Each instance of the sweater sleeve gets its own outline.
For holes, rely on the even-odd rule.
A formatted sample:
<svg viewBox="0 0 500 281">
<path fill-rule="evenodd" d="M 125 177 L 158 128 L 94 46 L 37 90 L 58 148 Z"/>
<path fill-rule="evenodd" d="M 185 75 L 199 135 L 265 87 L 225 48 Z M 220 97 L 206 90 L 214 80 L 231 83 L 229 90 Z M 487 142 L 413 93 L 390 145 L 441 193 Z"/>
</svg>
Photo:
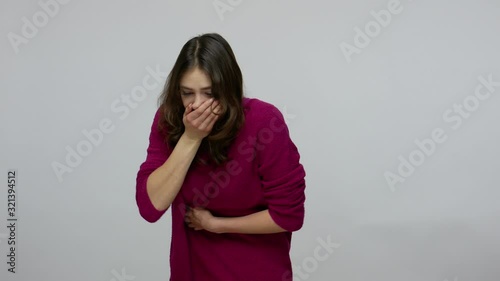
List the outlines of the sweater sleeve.
<svg viewBox="0 0 500 281">
<path fill-rule="evenodd" d="M 152 223 L 157 221 L 167 210 L 157 210 L 152 203 L 148 194 L 147 191 L 146 185 L 149 175 L 159 167 L 164 164 L 171 152 L 167 145 L 163 140 L 163 136 L 158 129 L 159 116 L 160 112 L 158 109 L 155 114 L 149 138 L 149 145 L 147 149 L 147 155 L 145 161 L 140 166 L 136 179 L 136 202 L 141 216 L 147 221 Z"/>
<path fill-rule="evenodd" d="M 300 156 L 297 148 L 290 137 L 288 128 L 280 111 L 269 103 L 261 113 L 259 119 L 264 121 L 258 123 L 264 124 L 259 129 L 257 135 L 256 151 L 256 156 L 258 164 L 258 172 L 261 180 L 264 197 L 268 204 L 268 210 L 274 222 L 284 229 L 291 232 L 299 230 L 302 227 L 304 219 L 305 185 L 305 179 L 306 173 L 300 161 Z"/>
</svg>

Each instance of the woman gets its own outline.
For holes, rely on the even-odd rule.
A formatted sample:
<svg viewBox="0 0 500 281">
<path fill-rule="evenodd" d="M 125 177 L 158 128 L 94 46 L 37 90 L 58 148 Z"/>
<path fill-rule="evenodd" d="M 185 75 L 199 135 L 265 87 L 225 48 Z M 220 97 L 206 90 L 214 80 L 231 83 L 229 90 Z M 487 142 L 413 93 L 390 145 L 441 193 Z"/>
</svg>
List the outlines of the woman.
<svg viewBox="0 0 500 281">
<path fill-rule="evenodd" d="M 150 222 L 156 222 L 170 207 L 172 214 L 172 231 L 170 259 L 171 274 L 170 281 L 270 281 L 292 280 L 292 268 L 289 254 L 292 232 L 301 229 L 304 220 L 305 174 L 297 148 L 290 138 L 288 129 L 280 112 L 275 106 L 255 98 L 244 97 L 242 75 L 232 50 L 226 40 L 218 34 L 212 33 L 194 37 L 184 45 L 167 79 L 165 87 L 159 99 L 160 106 L 153 119 L 146 159 L 141 165 L 136 178 L 136 199 L 141 217 Z"/>
</svg>

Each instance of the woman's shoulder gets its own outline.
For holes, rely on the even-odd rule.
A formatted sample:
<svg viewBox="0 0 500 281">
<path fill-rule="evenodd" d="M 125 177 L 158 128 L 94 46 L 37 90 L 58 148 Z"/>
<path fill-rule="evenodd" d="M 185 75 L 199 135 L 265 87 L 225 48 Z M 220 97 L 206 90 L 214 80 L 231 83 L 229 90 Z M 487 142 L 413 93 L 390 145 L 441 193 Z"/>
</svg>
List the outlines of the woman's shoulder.
<svg viewBox="0 0 500 281">
<path fill-rule="evenodd" d="M 277 114 L 281 114 L 281 113 L 277 107 L 273 104 L 264 100 L 258 98 L 244 97 L 243 99 L 243 103 L 245 111 L 248 113 L 253 117 L 261 117 L 266 118 L 270 116 L 274 116 Z"/>
<path fill-rule="evenodd" d="M 273 104 L 269 102 L 256 98 L 245 98 L 244 102 L 245 116 L 245 122 L 247 127 L 252 128 L 251 130 L 259 131 L 266 128 L 277 128 L 281 131 L 282 128 L 287 126 L 283 115 L 279 109 Z"/>
<path fill-rule="evenodd" d="M 161 107 L 157 108 L 154 114 L 153 121 L 152 120 L 151 130 L 159 134 L 164 138 L 166 137 L 167 133 L 167 129 L 165 123 L 162 119 L 164 112 L 163 113 L 163 108 L 160 106 Z"/>
<path fill-rule="evenodd" d="M 161 115 L 162 117 L 163 112 L 161 107 L 157 108 L 154 114 L 152 125 L 152 129 L 156 129 L 156 130 L 160 131 L 160 126 L 159 126 Z M 165 130 L 165 128 L 162 129 Z"/>
</svg>

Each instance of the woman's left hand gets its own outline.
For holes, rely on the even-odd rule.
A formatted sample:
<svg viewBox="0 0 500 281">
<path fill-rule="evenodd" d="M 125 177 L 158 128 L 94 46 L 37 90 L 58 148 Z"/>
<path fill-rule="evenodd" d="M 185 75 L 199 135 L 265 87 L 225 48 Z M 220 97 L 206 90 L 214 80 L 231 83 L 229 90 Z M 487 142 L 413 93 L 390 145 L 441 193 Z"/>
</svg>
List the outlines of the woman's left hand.
<svg viewBox="0 0 500 281">
<path fill-rule="evenodd" d="M 194 228 L 194 230 L 201 230 L 203 229 L 207 231 L 217 233 L 215 225 L 216 225 L 216 220 L 217 218 L 212 215 L 210 211 L 200 207 L 189 207 L 185 215 L 185 221 L 189 227 Z"/>
</svg>

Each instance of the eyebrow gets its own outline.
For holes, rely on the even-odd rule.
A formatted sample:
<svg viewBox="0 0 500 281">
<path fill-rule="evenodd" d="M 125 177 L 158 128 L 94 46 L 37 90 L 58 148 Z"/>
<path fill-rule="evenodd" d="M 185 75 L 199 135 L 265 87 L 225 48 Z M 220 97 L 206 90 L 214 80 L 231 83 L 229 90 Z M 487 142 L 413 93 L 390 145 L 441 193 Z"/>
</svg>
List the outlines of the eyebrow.
<svg viewBox="0 0 500 281">
<path fill-rule="evenodd" d="M 211 86 L 208 86 L 201 89 L 202 90 L 207 90 L 211 89 Z M 194 90 L 188 87 L 182 86 L 181 86 L 182 89 L 192 90 Z"/>
</svg>

